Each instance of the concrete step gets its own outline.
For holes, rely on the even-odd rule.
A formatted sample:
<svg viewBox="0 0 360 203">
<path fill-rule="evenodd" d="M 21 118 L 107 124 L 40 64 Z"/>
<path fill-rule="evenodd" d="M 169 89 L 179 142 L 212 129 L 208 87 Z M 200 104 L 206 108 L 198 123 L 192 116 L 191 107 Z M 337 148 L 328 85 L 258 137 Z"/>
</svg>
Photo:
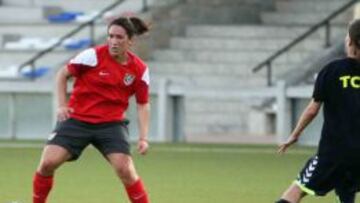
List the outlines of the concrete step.
<svg viewBox="0 0 360 203">
<path fill-rule="evenodd" d="M 185 2 L 186 4 L 195 5 L 209 6 L 226 5 L 240 5 L 257 4 L 265 4 L 267 3 L 261 0 L 241 0 L 243 1 L 235 0 L 185 0 Z M 268 4 L 270 4 L 269 2 Z"/>
<path fill-rule="evenodd" d="M 2 5 L 9 6 L 22 6 L 26 7 L 33 6 L 34 4 L 34 0 L 1 0 Z"/>
<path fill-rule="evenodd" d="M 224 39 L 218 38 L 192 38 L 188 37 L 184 38 L 176 37 L 171 39 L 171 46 L 173 49 L 190 50 L 214 50 L 236 51 L 240 50 L 247 51 L 269 51 L 273 52 L 278 50 L 282 48 L 294 39 L 270 39 L 266 38 L 260 39 L 244 39 L 228 38 Z M 294 50 L 303 51 L 308 51 L 315 50 L 324 45 L 323 40 L 319 39 L 309 39 L 300 44 L 294 48 Z"/>
<path fill-rule="evenodd" d="M 4 22 L 8 23 L 15 22 L 24 22 L 22 23 L 30 22 L 39 21 L 43 20 L 43 11 L 41 8 L 33 7 L 26 7 L 6 6 L 0 6 L 0 23 Z"/>
<path fill-rule="evenodd" d="M 235 65 L 232 67 L 225 69 L 217 68 L 211 64 L 202 64 L 202 66 L 212 67 L 207 69 L 198 67 L 197 68 L 195 64 L 192 69 L 188 66 L 180 64 L 178 65 L 164 65 L 150 66 L 151 78 L 169 78 L 174 82 L 178 84 L 195 84 L 199 86 L 203 85 L 207 86 L 212 84 L 208 81 L 202 82 L 202 78 L 211 77 L 218 76 L 220 80 L 224 79 L 225 80 L 230 79 L 236 77 L 236 80 L 241 79 L 242 82 L 246 83 L 247 86 L 251 86 L 254 83 L 256 87 L 257 81 L 261 81 L 257 84 L 259 85 L 263 85 L 266 80 L 267 71 L 266 67 L 259 71 L 255 73 L 251 72 L 254 66 L 250 67 L 246 69 L 241 69 L 241 67 Z M 275 81 L 275 79 L 283 76 L 287 72 L 295 69 L 299 69 L 299 65 L 295 64 L 292 65 L 289 64 L 281 66 L 272 65 L 272 80 Z M 217 86 L 223 86 L 227 84 L 232 85 L 232 84 L 225 81 L 225 83 L 216 82 Z M 200 80 L 198 81 L 198 77 Z"/>
<path fill-rule="evenodd" d="M 235 65 L 231 65 L 218 63 L 219 64 L 199 63 L 185 62 L 181 63 L 161 62 L 156 61 L 152 61 L 147 63 L 152 73 L 159 74 L 173 74 L 177 75 L 181 74 L 188 75 L 206 75 L 210 74 L 217 75 L 232 75 L 251 76 L 254 74 L 250 71 L 252 67 L 240 64 Z"/>
<path fill-rule="evenodd" d="M 41 37 L 45 38 L 60 37 L 68 33 L 78 27 L 80 25 L 75 23 L 67 24 L 58 24 L 40 23 L 35 24 L 0 24 L 0 36 L 6 34 L 11 34 L 30 37 Z M 105 24 L 97 24 L 95 27 L 95 36 L 99 37 L 105 35 L 107 29 Z M 90 34 L 89 28 L 87 28 L 78 33 L 75 37 L 89 37 L 89 32 Z"/>
<path fill-rule="evenodd" d="M 104 0 L 100 1 L 96 0 L 75 0 L 77 1 L 69 0 L 56 1 L 42 0 L 1 0 L 4 5 L 18 6 L 29 7 L 38 7 L 40 8 L 44 6 L 59 6 L 69 11 L 89 11 L 100 10 L 110 4 L 114 2 L 114 0 Z"/>
<path fill-rule="evenodd" d="M 220 75 L 187 75 L 183 74 L 179 75 L 152 74 L 151 76 L 153 80 L 158 80 L 162 78 L 166 78 L 169 79 L 171 83 L 178 85 L 182 85 L 194 87 L 215 88 L 222 88 L 235 87 L 239 88 L 250 87 L 258 87 L 262 86 L 265 87 L 266 83 L 265 77 L 255 75 L 251 79 L 248 77 L 232 76 L 224 75 L 226 76 Z"/>
<path fill-rule="evenodd" d="M 326 12 L 304 12 L 300 13 L 286 12 L 264 12 L 262 13 L 261 14 L 261 18 L 263 23 L 269 25 L 305 25 L 310 26 L 316 24 L 320 22 L 327 17 L 330 13 Z M 331 21 L 331 24 L 340 25 L 347 25 L 347 23 L 352 19 L 352 15 L 349 11 L 348 13 L 345 13 L 341 14 L 337 17 Z"/>
<path fill-rule="evenodd" d="M 256 74 L 251 71 L 254 66 L 243 64 L 241 63 L 237 64 L 207 63 L 199 63 L 187 62 L 177 63 L 165 62 L 151 61 L 147 63 L 150 69 L 151 74 L 170 75 L 189 75 L 193 76 L 202 75 L 215 75 L 230 76 L 249 77 L 250 79 L 253 77 L 265 77 L 267 71 L 261 71 L 256 73 Z M 273 72 L 275 75 L 286 71 L 296 66 L 296 64 L 276 64 L 276 62 L 273 66 Z"/>
<path fill-rule="evenodd" d="M 36 53 L 37 52 L 27 51 L 1 51 L 0 54 L 0 67 L 5 67 L 13 65 L 19 65 L 33 57 Z M 69 60 L 72 56 L 73 56 L 78 52 L 60 51 L 55 51 L 48 54 L 46 55 L 40 59 L 36 65 L 41 65 L 52 66 L 57 65 L 64 62 Z"/>
<path fill-rule="evenodd" d="M 191 37 L 211 37 L 231 39 L 231 38 L 258 39 L 293 39 L 310 29 L 306 26 L 283 26 L 275 25 L 277 26 L 259 25 L 221 25 L 217 26 L 211 25 L 201 25 L 195 26 L 188 26 L 186 30 L 186 36 Z M 341 26 L 332 26 L 332 30 L 333 36 L 344 35 L 345 37 L 346 29 L 346 25 Z M 324 29 L 321 29 L 310 36 L 316 39 L 321 38 L 322 40 L 325 34 Z"/>
<path fill-rule="evenodd" d="M 315 3 L 322 2 L 327 2 L 330 0 L 301 0 L 304 2 L 317 2 Z M 278 0 L 276 1 L 286 2 L 290 1 L 294 2 L 297 0 Z M 348 0 L 338 0 L 336 1 L 345 2 L 343 3 L 350 1 Z"/>
<path fill-rule="evenodd" d="M 275 1 L 277 10 L 290 12 L 299 13 L 306 11 L 307 12 L 325 12 L 330 13 L 334 11 L 342 6 L 346 3 L 345 1 L 337 0 L 331 0 L 323 1 L 325 0 L 322 0 L 318 1 Z"/>
<path fill-rule="evenodd" d="M 208 6 L 189 4 L 184 4 L 179 6 L 176 10 L 172 11 L 171 16 L 175 17 L 179 20 L 183 20 L 188 23 L 190 18 L 191 24 L 203 24 L 205 23 L 218 25 L 231 23 L 240 24 L 258 23 L 259 21 L 258 9 L 254 6 L 247 7 L 243 5 L 239 5 L 223 4 L 215 6 Z"/>
<path fill-rule="evenodd" d="M 252 64 L 256 65 L 270 56 L 273 53 L 266 51 L 256 51 L 252 52 L 248 51 L 240 51 L 234 52 L 226 51 L 195 51 L 189 50 L 185 52 L 180 50 L 169 49 L 167 50 L 158 50 L 154 52 L 153 57 L 155 60 L 165 62 L 177 62 L 190 61 L 195 62 L 218 63 L 241 63 Z M 309 53 L 307 52 L 297 52 L 293 51 L 283 55 L 276 60 L 281 63 L 297 63 L 303 60 L 308 57 Z"/>
</svg>

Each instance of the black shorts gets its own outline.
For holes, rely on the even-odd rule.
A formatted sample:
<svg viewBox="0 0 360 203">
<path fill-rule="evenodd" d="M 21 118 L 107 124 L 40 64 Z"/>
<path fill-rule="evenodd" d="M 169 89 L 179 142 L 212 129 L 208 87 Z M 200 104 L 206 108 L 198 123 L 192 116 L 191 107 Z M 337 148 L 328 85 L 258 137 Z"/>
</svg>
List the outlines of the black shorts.
<svg viewBox="0 0 360 203">
<path fill-rule="evenodd" d="M 299 174 L 297 180 L 294 182 L 306 193 L 312 195 L 322 196 L 327 194 L 331 190 L 335 189 L 337 193 L 350 193 L 358 191 L 359 187 L 359 175 L 360 173 L 358 165 L 349 165 L 332 161 L 318 156 L 314 156 L 308 160 L 304 167 Z"/>
<path fill-rule="evenodd" d="M 90 144 L 91 144 L 101 152 L 104 156 L 111 153 L 122 153 L 130 155 L 130 146 L 128 140 L 128 120 L 117 122 L 106 123 L 98 124 L 92 124 L 84 122 L 74 119 L 71 118 L 59 123 L 58 122 L 53 132 L 50 136 L 47 143 L 49 145 L 57 145 L 63 147 L 71 153 L 72 157 L 69 161 L 78 159 L 84 149 Z"/>
</svg>

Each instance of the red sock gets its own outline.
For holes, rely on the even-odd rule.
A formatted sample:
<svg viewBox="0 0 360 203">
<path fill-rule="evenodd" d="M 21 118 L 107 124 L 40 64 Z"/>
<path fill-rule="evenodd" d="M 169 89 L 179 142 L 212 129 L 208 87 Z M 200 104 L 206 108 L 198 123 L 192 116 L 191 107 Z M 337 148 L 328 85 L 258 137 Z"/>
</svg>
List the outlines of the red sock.
<svg viewBox="0 0 360 203">
<path fill-rule="evenodd" d="M 142 181 L 139 179 L 133 184 L 127 187 L 126 188 L 127 193 L 131 202 L 132 203 L 149 203 L 149 201 L 148 196 Z"/>
<path fill-rule="evenodd" d="M 38 173 L 35 173 L 33 180 L 33 203 L 46 203 L 46 200 L 49 193 L 53 185 L 53 176 L 49 176 L 47 177 L 43 176 Z"/>
</svg>

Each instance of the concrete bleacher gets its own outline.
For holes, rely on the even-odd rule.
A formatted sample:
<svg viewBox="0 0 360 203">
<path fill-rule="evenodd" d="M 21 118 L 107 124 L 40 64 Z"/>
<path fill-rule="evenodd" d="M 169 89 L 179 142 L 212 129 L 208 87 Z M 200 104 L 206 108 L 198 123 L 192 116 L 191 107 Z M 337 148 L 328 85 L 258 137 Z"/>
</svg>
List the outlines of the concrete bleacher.
<svg viewBox="0 0 360 203">
<path fill-rule="evenodd" d="M 47 48 L 58 41 L 63 36 L 78 27 L 80 24 L 89 20 L 107 6 L 115 2 L 114 0 L 99 1 L 93 0 L 88 1 L 86 0 L 72 1 L 68 0 L 62 1 L 32 0 L 4 0 L 0 7 L 0 69 L 7 69 L 11 66 L 18 65 L 28 60 L 38 52 Z M 90 37 L 90 29 L 86 28 L 77 33 L 77 34 L 66 40 L 55 50 L 38 61 L 36 66 L 49 66 L 56 69 L 61 63 L 65 63 L 68 59 L 82 49 L 91 44 Z M 95 23 L 94 32 L 95 40 L 103 40 L 106 35 L 106 22 L 112 17 L 128 11 L 136 13 L 142 9 L 142 0 L 131 1 L 127 0 L 120 5 L 107 12 Z M 53 20 L 55 16 L 64 13 L 70 15 L 76 15 L 76 17 L 57 21 Z M 24 13 L 27 15 L 14 15 L 14 13 Z"/>
<path fill-rule="evenodd" d="M 238 1 L 196 0 L 187 1 L 189 5 L 202 6 L 206 11 L 219 7 L 225 8 L 238 6 L 242 4 L 251 4 L 256 7 L 248 10 L 260 10 L 257 23 L 256 16 L 251 15 L 246 23 L 246 17 L 242 19 L 232 18 L 217 20 L 204 14 L 184 13 L 195 18 L 199 15 L 204 15 L 203 21 L 197 20 L 187 25 L 185 33 L 181 36 L 175 36 L 170 39 L 170 46 L 165 49 L 155 51 L 149 65 L 152 71 L 152 76 L 158 78 L 168 78 L 172 83 L 187 87 L 191 92 L 191 88 L 195 88 L 218 91 L 230 89 L 243 89 L 266 86 L 265 70 L 255 74 L 250 71 L 253 67 L 304 32 L 312 25 L 317 23 L 336 9 L 343 5 L 347 1 L 309 0 L 302 1 L 290 0 L 280 0 L 274 1 L 273 9 L 259 7 L 255 1 Z M 185 100 L 185 129 L 186 139 L 190 141 L 197 140 L 216 139 L 221 142 L 222 138 L 231 137 L 234 141 L 243 139 L 240 135 L 248 135 L 257 137 L 272 134 L 272 115 L 253 107 L 260 103 L 257 99 L 243 100 L 235 100 L 223 98 L 219 99 L 188 96 Z M 285 54 L 275 61 L 273 65 L 273 80 L 275 80 L 294 68 L 315 53 L 321 52 L 324 48 L 324 30 L 319 30 L 303 43 L 296 47 L 290 52 Z M 352 13 L 348 12 L 343 14 L 332 23 L 332 41 L 345 37 L 346 26 Z M 229 9 L 226 16 L 231 16 L 234 9 Z M 209 21 L 205 22 L 208 16 Z"/>
<path fill-rule="evenodd" d="M 276 7 L 278 12 L 265 12 L 261 14 L 261 18 L 265 24 L 280 25 L 285 25 L 283 24 L 292 25 L 310 25 L 314 22 L 319 22 L 330 14 L 334 9 L 339 8 L 346 3 L 346 0 L 314 0 L 316 1 L 308 0 L 297 1 L 289 0 L 291 1 L 283 0 L 276 0 Z M 352 14 L 348 12 L 342 14 L 335 19 L 332 24 L 342 25 L 350 19 Z"/>
<path fill-rule="evenodd" d="M 2 6 L 11 6 L 20 8 L 23 7 L 28 8 L 35 7 L 54 6 L 60 7 L 66 10 L 71 10 L 82 11 L 86 12 L 87 11 L 99 10 L 105 6 L 110 4 L 114 2 L 113 0 L 104 0 L 100 1 L 94 0 L 80 0 L 76 1 L 68 0 L 57 1 L 47 0 L 2 0 Z"/>
<path fill-rule="evenodd" d="M 94 12 L 113 2 L 112 0 L 100 1 L 93 1 L 90 5 L 88 1 L 76 1 L 76 5 L 73 1 L 57 1 L 9 0 L 3 0 L 0 9 L 0 69 L 4 74 L 9 69 L 26 61 L 35 55 L 38 51 L 43 50 L 51 46 L 59 40 L 64 35 L 79 26 L 79 22 L 75 22 L 53 23 L 48 20 L 47 16 L 63 11 L 83 12 L 84 14 Z M 75 50 L 66 50 L 66 46 L 62 46 L 44 57 L 37 62 L 36 66 L 46 66 L 56 68 L 67 60 L 76 53 Z M 106 33 L 105 24 L 100 24 L 95 27 L 95 36 L 102 36 Z M 79 40 L 89 37 L 89 30 L 84 30 L 72 38 Z M 80 6 L 82 4 L 85 6 Z"/>
</svg>

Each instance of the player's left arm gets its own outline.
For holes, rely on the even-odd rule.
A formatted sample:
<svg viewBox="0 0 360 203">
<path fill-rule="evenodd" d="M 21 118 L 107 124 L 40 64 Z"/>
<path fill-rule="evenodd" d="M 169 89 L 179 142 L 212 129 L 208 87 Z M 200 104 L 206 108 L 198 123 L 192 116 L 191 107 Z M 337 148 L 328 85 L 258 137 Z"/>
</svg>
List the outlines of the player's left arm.
<svg viewBox="0 0 360 203">
<path fill-rule="evenodd" d="M 146 154 L 147 151 L 149 147 L 148 139 L 149 125 L 150 109 L 150 105 L 149 103 L 139 104 L 138 102 L 137 106 L 138 122 L 139 132 L 138 151 L 141 154 Z"/>
<path fill-rule="evenodd" d="M 149 86 L 150 82 L 149 73 L 148 67 L 145 67 L 139 80 L 137 81 L 136 86 L 136 91 L 135 95 L 137 103 L 138 124 L 139 132 L 138 151 L 141 154 L 146 154 L 147 151 L 149 147 L 148 138 L 149 129 L 150 121 L 150 111 L 149 90 Z"/>
<path fill-rule="evenodd" d="M 298 139 L 303 131 L 308 125 L 317 115 L 321 107 L 322 102 L 317 102 L 313 98 L 303 112 L 300 118 L 291 134 L 285 143 L 281 144 L 278 149 L 278 152 L 282 154 L 283 153 L 285 153 L 288 148 L 289 147 L 293 144 L 297 142 Z"/>
</svg>

